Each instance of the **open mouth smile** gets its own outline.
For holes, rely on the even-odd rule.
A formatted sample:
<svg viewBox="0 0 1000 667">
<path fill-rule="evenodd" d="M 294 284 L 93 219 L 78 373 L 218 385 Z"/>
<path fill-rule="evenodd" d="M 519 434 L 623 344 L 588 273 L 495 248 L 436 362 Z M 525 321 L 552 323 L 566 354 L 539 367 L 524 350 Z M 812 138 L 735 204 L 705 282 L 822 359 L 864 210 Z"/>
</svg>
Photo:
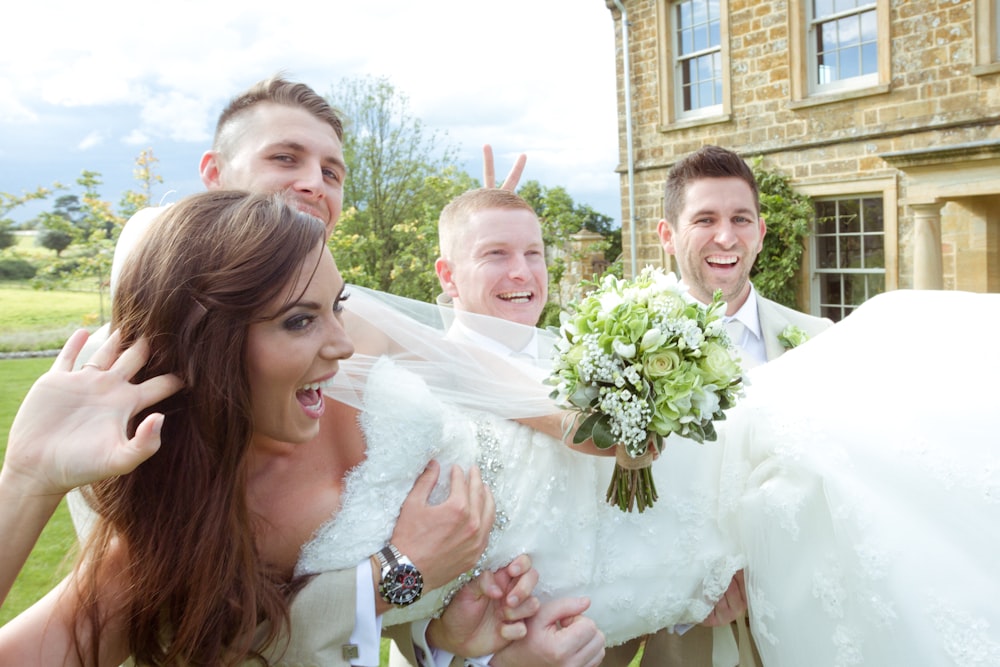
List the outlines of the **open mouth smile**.
<svg viewBox="0 0 1000 667">
<path fill-rule="evenodd" d="M 529 291 L 519 291 L 517 292 L 510 292 L 498 294 L 498 298 L 511 303 L 528 303 L 532 300 L 533 294 Z"/>
</svg>

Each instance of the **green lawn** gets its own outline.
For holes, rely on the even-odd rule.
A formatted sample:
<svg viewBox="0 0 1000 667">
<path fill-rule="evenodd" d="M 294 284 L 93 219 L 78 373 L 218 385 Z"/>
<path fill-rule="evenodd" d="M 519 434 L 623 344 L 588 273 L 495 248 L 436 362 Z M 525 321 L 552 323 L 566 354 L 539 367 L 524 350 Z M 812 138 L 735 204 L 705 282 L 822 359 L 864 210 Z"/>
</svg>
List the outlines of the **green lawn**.
<svg viewBox="0 0 1000 667">
<path fill-rule="evenodd" d="M 101 324 L 102 308 L 101 300 L 97 292 L 58 290 L 36 290 L 19 283 L 6 283 L 0 287 L 0 352 L 51 349 L 58 349 L 74 330 L 81 327 L 94 330 Z M 105 320 L 109 316 L 106 294 L 103 306 Z"/>
<path fill-rule="evenodd" d="M 41 537 L 0 611 L 0 625 L 5 623 L 30 605 L 55 585 L 66 571 L 65 555 L 75 542 L 75 537 L 68 511 L 63 502 Z M 50 367 L 53 359 L 49 358 L 0 360 L 0 436 L 0 457 L 5 452 L 10 426 L 17 409 L 34 380 Z"/>
</svg>

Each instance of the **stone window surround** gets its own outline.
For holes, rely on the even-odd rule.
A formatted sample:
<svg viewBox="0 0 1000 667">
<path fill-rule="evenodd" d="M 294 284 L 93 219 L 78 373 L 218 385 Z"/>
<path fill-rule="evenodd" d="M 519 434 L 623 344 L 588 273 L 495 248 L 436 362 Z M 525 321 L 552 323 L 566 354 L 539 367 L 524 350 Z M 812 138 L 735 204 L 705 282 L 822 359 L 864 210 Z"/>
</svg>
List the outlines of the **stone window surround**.
<svg viewBox="0 0 1000 667">
<path fill-rule="evenodd" d="M 710 115 L 699 115 L 697 111 L 686 113 L 681 110 L 681 102 L 677 97 L 679 88 L 675 66 L 674 45 L 674 23 L 673 2 L 669 0 L 658 0 L 656 7 L 657 33 L 660 37 L 657 42 L 660 125 L 673 129 L 697 126 L 710 123 L 725 122 L 731 120 L 730 84 L 731 76 L 731 67 L 729 53 L 729 0 L 719 0 L 720 26 L 720 52 L 722 83 L 722 94 L 721 113 L 718 105 L 713 107 Z"/>
<path fill-rule="evenodd" d="M 975 0 L 973 22 L 975 29 L 974 39 L 975 43 L 975 63 L 971 72 L 976 75 L 986 75 L 1000 73 L 1000 9 L 998 0 Z"/>
<path fill-rule="evenodd" d="M 846 180 L 840 179 L 828 182 L 797 182 L 792 184 L 795 190 L 816 199 L 841 199 L 846 198 L 881 197 L 883 204 L 883 229 L 885 248 L 885 290 L 890 291 L 898 288 L 898 265 L 899 261 L 897 212 L 898 208 L 898 185 L 895 177 L 880 176 Z M 818 314 L 819 294 L 819 276 L 814 270 L 813 251 L 813 238 L 810 234 L 803 259 L 803 266 L 807 274 L 801 282 L 804 293 L 800 293 L 799 303 L 809 304 L 810 310 Z"/>
<path fill-rule="evenodd" d="M 891 80 L 891 71 L 890 0 L 874 0 L 878 28 L 877 83 L 864 83 L 857 88 L 843 88 L 832 91 L 814 91 L 809 74 L 812 68 L 813 51 L 809 46 L 809 14 L 804 4 L 810 0 L 788 0 L 790 80 L 790 108 L 801 108 L 853 98 L 888 92 Z"/>
<path fill-rule="evenodd" d="M 822 298 L 822 285 L 832 280 L 843 288 L 845 280 L 853 283 L 853 279 L 861 276 L 865 294 L 853 294 L 854 299 L 863 297 L 862 302 L 885 290 L 885 271 L 886 237 L 884 228 L 885 208 L 885 197 L 880 193 L 875 193 L 813 199 L 814 204 L 837 202 L 838 210 L 841 203 L 852 202 L 859 204 L 859 218 L 857 230 L 845 231 L 837 223 L 824 231 L 823 240 L 836 246 L 856 239 L 859 244 L 856 249 L 860 254 L 877 236 L 882 247 L 881 263 L 868 264 L 873 259 L 863 254 L 860 261 L 867 264 L 863 267 L 841 266 L 842 255 L 838 252 L 833 259 L 833 265 L 821 267 L 818 253 L 821 241 L 814 219 L 813 231 L 809 239 L 812 256 L 811 269 L 813 276 L 813 309 L 819 308 L 821 316 L 826 316 L 838 321 L 855 309 L 859 304 L 847 302 L 842 293 L 833 298 L 828 294 L 826 299 Z M 878 202 L 882 225 L 874 232 L 871 228 L 872 222 L 866 218 L 866 208 L 861 204 L 865 200 Z M 881 279 L 881 289 L 869 281 L 873 279 Z M 869 287 L 874 287 L 877 291 L 868 294 Z M 836 314 L 828 312 L 827 308 L 834 310 Z"/>
</svg>

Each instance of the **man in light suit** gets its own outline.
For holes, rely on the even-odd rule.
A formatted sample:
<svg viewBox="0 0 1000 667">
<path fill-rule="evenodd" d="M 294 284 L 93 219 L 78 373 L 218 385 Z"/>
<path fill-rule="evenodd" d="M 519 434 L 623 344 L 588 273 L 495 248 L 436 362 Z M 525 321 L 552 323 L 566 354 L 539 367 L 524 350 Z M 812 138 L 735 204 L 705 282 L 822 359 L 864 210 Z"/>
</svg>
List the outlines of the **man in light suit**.
<svg viewBox="0 0 1000 667">
<path fill-rule="evenodd" d="M 804 314 L 758 295 L 749 278 L 754 261 L 761 250 L 767 225 L 760 215 L 759 191 L 751 169 L 736 153 L 710 144 L 681 160 L 670 169 L 665 187 L 664 216 L 656 228 L 664 250 L 675 257 L 681 277 L 688 286 L 690 295 L 707 304 L 720 289 L 727 304 L 726 314 L 727 328 L 741 352 L 745 369 L 777 358 L 789 348 L 779 339 L 793 326 L 809 336 L 815 336 L 833 324 L 830 320 Z M 702 623 L 679 635 L 663 630 L 647 638 L 641 666 L 648 667 L 742 667 L 761 663 L 747 629 L 744 615 L 735 624 L 719 623 L 718 608 Z M 625 667 L 634 657 L 640 642 L 635 640 L 609 650 L 603 664 L 607 667 Z M 739 596 L 728 596 L 734 608 L 747 606 L 740 578 Z"/>
</svg>

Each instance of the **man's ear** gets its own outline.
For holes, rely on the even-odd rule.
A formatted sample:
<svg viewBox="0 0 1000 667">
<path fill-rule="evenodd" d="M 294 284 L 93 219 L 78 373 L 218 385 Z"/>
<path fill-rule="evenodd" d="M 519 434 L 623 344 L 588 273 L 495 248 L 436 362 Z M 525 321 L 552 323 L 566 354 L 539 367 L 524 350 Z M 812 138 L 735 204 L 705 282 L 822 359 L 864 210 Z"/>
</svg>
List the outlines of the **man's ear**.
<svg viewBox="0 0 1000 667">
<path fill-rule="evenodd" d="M 213 150 L 208 150 L 203 155 L 199 166 L 199 170 L 202 182 L 206 189 L 213 190 L 222 188 L 221 179 L 221 169 L 220 158 L 217 152 Z"/>
<path fill-rule="evenodd" d="M 761 252 L 763 248 L 763 242 L 766 232 L 766 224 L 764 218 L 761 216 L 759 216 L 758 221 L 760 234 L 758 247 L 757 249 L 757 253 Z"/>
<path fill-rule="evenodd" d="M 667 254 L 674 255 L 675 253 L 675 249 L 673 241 L 673 230 L 669 223 L 665 219 L 661 219 L 657 225 L 657 232 L 664 250 Z"/>
<path fill-rule="evenodd" d="M 458 297 L 458 290 L 453 280 L 452 268 L 450 262 L 442 257 L 439 257 L 435 262 L 435 271 L 439 279 L 443 292 L 454 299 Z"/>
</svg>

